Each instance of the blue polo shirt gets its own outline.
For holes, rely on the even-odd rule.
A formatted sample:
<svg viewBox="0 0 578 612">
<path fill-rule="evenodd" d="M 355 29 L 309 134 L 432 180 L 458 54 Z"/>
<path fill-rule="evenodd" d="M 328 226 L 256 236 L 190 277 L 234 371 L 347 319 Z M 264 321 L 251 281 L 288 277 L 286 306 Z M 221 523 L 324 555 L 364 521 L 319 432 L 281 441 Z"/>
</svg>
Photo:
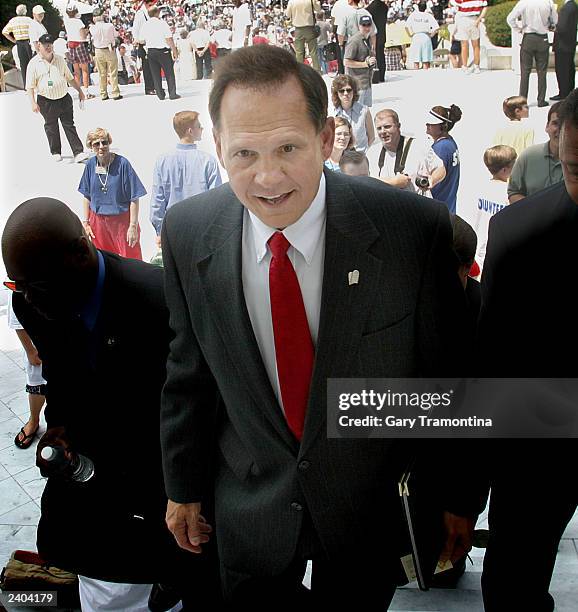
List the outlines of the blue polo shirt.
<svg viewBox="0 0 578 612">
<path fill-rule="evenodd" d="M 121 155 L 115 154 L 114 158 L 109 167 L 108 177 L 104 174 L 97 175 L 96 171 L 97 163 L 97 157 L 92 157 L 86 162 L 84 170 L 78 189 L 80 193 L 90 201 L 90 209 L 95 213 L 101 215 L 118 215 L 128 211 L 131 202 L 147 194 L 145 188 L 128 160 Z M 103 182 L 107 185 L 103 190 Z"/>
<path fill-rule="evenodd" d="M 456 212 L 456 202 L 460 176 L 460 165 L 459 154 L 457 145 L 452 137 L 447 137 L 435 142 L 432 147 L 437 156 L 443 161 L 446 172 L 446 178 L 431 189 L 432 197 L 446 203 L 451 214 Z"/>
</svg>

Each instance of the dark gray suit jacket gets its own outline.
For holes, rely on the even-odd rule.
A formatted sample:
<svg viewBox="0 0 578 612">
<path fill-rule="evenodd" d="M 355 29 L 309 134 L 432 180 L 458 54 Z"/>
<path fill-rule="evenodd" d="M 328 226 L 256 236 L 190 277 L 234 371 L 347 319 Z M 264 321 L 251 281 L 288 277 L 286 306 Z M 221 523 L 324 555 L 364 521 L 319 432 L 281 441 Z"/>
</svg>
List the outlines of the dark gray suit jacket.
<svg viewBox="0 0 578 612">
<path fill-rule="evenodd" d="M 176 502 L 200 501 L 214 486 L 217 539 L 227 587 L 227 576 L 270 575 L 284 571 L 294 555 L 304 515 L 300 507 L 307 507 L 323 548 L 330 558 L 395 557 L 399 505 L 397 481 L 410 456 L 409 444 L 384 440 L 328 440 L 326 434 L 326 380 L 331 377 L 396 377 L 453 375 L 452 361 L 464 356 L 455 336 L 464 336 L 465 296 L 458 281 L 448 209 L 440 203 L 388 187 L 375 179 L 358 179 L 327 171 L 327 225 L 321 313 L 314 369 L 303 439 L 299 445 L 287 426 L 267 376 L 246 308 L 241 277 L 241 240 L 244 209 L 227 184 L 174 206 L 168 213 L 163 226 L 163 252 L 170 323 L 177 335 L 171 345 L 162 403 L 161 430 L 167 495 Z M 359 270 L 359 285 L 348 285 L 348 272 Z M 221 398 L 215 410 L 215 393 Z"/>
</svg>

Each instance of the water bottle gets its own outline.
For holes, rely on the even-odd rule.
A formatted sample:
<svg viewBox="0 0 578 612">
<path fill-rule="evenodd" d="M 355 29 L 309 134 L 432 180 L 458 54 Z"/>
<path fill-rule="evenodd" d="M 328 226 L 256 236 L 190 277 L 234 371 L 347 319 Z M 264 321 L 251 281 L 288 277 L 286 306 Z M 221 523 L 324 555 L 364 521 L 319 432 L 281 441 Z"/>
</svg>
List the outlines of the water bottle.
<svg viewBox="0 0 578 612">
<path fill-rule="evenodd" d="M 94 474 L 94 465 L 92 460 L 83 455 L 75 453 L 70 453 L 71 459 L 67 458 L 64 448 L 60 446 L 47 446 L 42 449 L 41 454 L 42 459 L 48 463 L 51 470 L 53 469 L 55 475 L 61 475 L 70 480 L 78 482 L 85 482 L 91 479 Z"/>
</svg>

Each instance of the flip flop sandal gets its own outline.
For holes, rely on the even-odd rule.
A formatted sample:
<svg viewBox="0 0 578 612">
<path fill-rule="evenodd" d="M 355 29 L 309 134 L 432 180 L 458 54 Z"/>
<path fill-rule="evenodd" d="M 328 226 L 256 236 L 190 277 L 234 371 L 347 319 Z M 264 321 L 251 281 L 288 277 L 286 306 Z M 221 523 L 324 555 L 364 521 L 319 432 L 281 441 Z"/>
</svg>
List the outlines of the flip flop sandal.
<svg viewBox="0 0 578 612">
<path fill-rule="evenodd" d="M 20 431 L 16 437 L 15 436 L 14 442 L 17 447 L 21 449 L 26 449 L 30 447 L 38 431 L 38 426 L 36 430 L 32 433 L 26 436 L 25 431 L 23 426 Z M 20 437 L 23 433 L 24 437 L 22 440 Z"/>
</svg>

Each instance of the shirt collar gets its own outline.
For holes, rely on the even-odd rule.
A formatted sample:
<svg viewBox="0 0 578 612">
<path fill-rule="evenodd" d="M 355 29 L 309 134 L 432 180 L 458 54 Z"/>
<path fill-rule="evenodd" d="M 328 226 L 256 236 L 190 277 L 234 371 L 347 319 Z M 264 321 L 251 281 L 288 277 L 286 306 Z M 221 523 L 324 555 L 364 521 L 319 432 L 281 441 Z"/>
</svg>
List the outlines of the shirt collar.
<svg viewBox="0 0 578 612">
<path fill-rule="evenodd" d="M 197 148 L 197 146 L 195 143 L 187 144 L 177 143 L 177 149 L 188 150 Z"/>
<path fill-rule="evenodd" d="M 318 191 L 310 206 L 296 222 L 281 231 L 293 247 L 300 252 L 308 265 L 310 265 L 321 236 L 324 227 L 326 212 L 326 181 L 322 172 Z M 257 264 L 261 262 L 267 253 L 267 242 L 277 230 L 266 225 L 255 215 L 249 210 L 249 215 L 253 229 L 253 237 L 257 259 Z"/>
<path fill-rule="evenodd" d="M 550 151 L 549 146 L 549 141 L 547 141 L 544 145 L 544 156 L 549 158 L 554 159 L 553 155 L 552 154 Z M 559 159 L 555 159 L 555 163 L 559 163 Z"/>
<path fill-rule="evenodd" d="M 91 296 L 87 303 L 81 311 L 79 317 L 89 331 L 93 331 L 99 313 L 102 300 L 103 287 L 105 276 L 105 265 L 103 256 L 101 252 L 97 250 L 98 262 L 98 273 L 95 286 Z"/>
</svg>

